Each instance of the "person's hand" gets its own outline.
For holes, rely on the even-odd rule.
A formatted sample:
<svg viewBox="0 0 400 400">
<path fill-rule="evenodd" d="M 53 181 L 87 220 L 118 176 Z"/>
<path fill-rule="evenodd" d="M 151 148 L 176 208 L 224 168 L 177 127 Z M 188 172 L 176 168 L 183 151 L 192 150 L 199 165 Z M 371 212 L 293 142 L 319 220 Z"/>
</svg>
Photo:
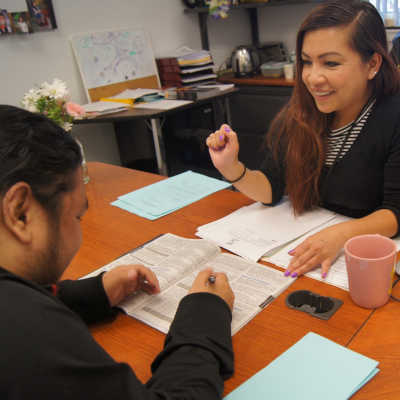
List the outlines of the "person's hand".
<svg viewBox="0 0 400 400">
<path fill-rule="evenodd" d="M 213 273 L 211 267 L 199 272 L 189 292 L 190 293 L 208 292 L 219 296 L 227 303 L 231 310 L 233 309 L 234 298 L 234 294 L 229 284 L 227 277 L 225 273 Z M 215 276 L 215 282 L 211 284 L 208 280 L 211 274 Z"/>
<path fill-rule="evenodd" d="M 211 159 L 215 167 L 224 175 L 234 168 L 238 164 L 239 142 L 236 134 L 227 124 L 223 124 L 220 129 L 209 135 L 206 141 L 206 145 L 208 146 Z"/>
<path fill-rule="evenodd" d="M 326 278 L 328 272 L 332 264 L 338 255 L 344 244 L 345 239 L 336 226 L 331 226 L 320 231 L 315 234 L 310 236 L 294 249 L 288 253 L 293 256 L 293 257 L 285 273 L 286 276 L 297 277 L 309 271 L 318 266 L 321 266 L 321 270 L 322 278 Z"/>
<path fill-rule="evenodd" d="M 143 290 L 150 294 L 155 294 L 160 292 L 159 282 L 155 274 L 148 268 L 142 265 L 124 265 L 113 268 L 102 275 L 103 285 L 111 306 L 115 306 L 131 294 L 139 290 Z"/>
</svg>

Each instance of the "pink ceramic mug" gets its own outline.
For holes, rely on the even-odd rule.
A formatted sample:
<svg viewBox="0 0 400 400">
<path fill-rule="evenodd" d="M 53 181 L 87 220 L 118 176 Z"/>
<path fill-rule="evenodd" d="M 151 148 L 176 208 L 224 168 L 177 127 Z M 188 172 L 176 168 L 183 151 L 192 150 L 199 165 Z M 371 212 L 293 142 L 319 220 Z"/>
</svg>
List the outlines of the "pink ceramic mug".
<svg viewBox="0 0 400 400">
<path fill-rule="evenodd" d="M 357 305 L 367 308 L 376 308 L 382 306 L 388 301 L 391 291 L 397 251 L 395 242 L 388 238 L 377 234 L 368 234 L 353 237 L 345 243 L 344 247 L 350 295 L 352 299 Z"/>
</svg>

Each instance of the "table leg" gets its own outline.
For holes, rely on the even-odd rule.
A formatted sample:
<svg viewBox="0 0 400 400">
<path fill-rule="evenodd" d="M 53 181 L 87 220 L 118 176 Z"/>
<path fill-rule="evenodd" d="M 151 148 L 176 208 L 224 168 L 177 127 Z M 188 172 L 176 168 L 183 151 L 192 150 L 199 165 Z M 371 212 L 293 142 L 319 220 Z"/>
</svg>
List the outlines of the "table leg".
<svg viewBox="0 0 400 400">
<path fill-rule="evenodd" d="M 159 118 L 151 118 L 151 123 L 153 138 L 157 164 L 158 170 L 161 175 L 167 176 L 168 174 L 166 162 L 165 149 L 162 133 L 161 126 Z"/>
</svg>

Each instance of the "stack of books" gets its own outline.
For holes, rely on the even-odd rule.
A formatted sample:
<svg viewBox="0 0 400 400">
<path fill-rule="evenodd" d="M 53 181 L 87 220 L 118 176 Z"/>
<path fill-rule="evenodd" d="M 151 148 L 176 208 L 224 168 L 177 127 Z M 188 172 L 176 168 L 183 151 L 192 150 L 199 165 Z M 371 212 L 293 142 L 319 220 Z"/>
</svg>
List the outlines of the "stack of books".
<svg viewBox="0 0 400 400">
<path fill-rule="evenodd" d="M 217 75 L 214 72 L 214 64 L 211 56 L 209 52 L 204 50 L 198 51 L 193 51 L 189 49 L 185 49 L 178 54 L 172 57 L 165 57 L 156 59 L 159 74 L 162 86 L 166 88 L 171 87 L 181 87 L 190 86 L 207 83 L 215 83 Z"/>
</svg>

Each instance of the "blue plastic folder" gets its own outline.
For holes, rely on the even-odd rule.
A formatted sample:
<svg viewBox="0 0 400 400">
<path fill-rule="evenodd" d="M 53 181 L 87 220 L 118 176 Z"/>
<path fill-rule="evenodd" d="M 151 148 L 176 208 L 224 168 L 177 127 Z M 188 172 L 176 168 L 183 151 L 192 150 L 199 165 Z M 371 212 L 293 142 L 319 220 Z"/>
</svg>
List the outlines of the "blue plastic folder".
<svg viewBox="0 0 400 400">
<path fill-rule="evenodd" d="M 378 362 L 333 342 L 310 331 L 305 336 L 272 362 L 224 398 L 224 400 L 256 400 L 260 399 L 286 400 L 290 399 L 303 400 L 343 400 L 349 398 L 375 375 L 379 372 L 377 368 Z"/>
<path fill-rule="evenodd" d="M 222 189 L 229 187 L 229 183 L 197 173 L 190 171 L 185 172 L 121 196 L 115 201 L 110 204 L 148 219 L 153 220 L 161 217 Z"/>
</svg>

